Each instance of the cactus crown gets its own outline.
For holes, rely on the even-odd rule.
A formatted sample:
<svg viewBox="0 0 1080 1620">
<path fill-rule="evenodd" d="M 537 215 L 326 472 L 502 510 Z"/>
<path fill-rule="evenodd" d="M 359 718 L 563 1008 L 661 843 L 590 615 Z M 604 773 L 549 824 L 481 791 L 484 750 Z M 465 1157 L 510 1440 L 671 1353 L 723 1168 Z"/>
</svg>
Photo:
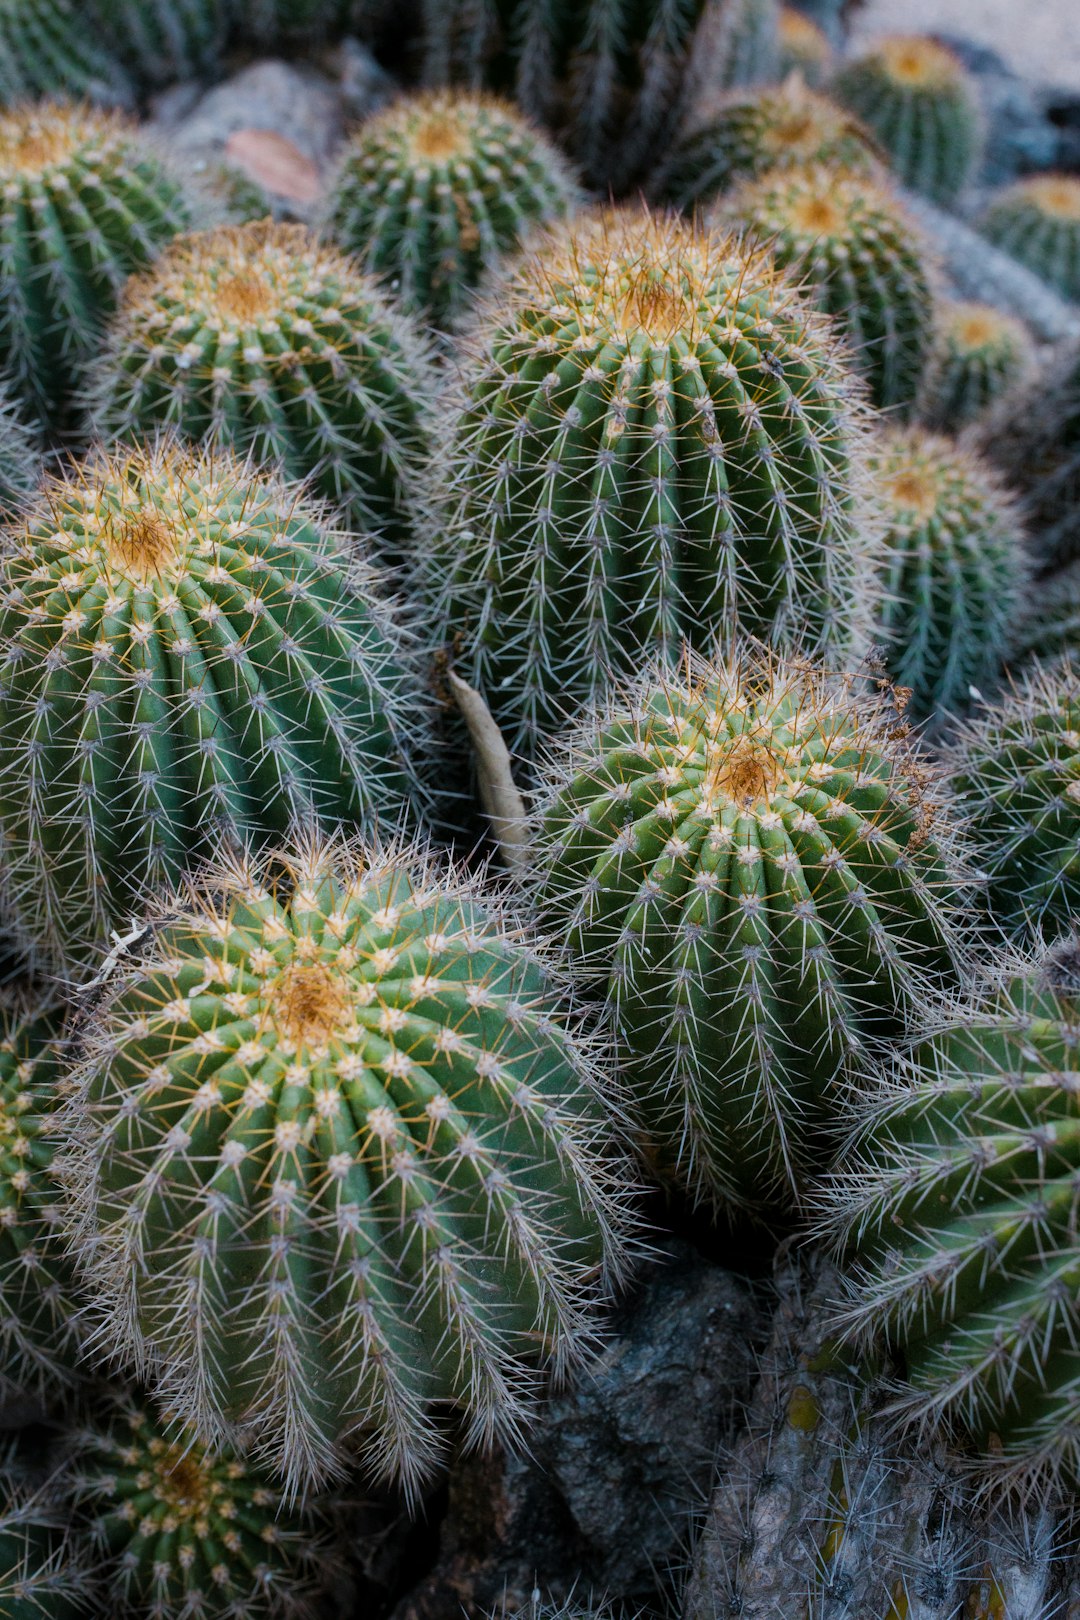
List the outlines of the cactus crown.
<svg viewBox="0 0 1080 1620">
<path fill-rule="evenodd" d="M 1043 174 L 1021 178 L 992 197 L 978 227 L 990 239 L 1071 300 L 1080 299 L 1080 178 L 1066 174 Z"/>
<path fill-rule="evenodd" d="M 930 427 L 955 432 L 970 424 L 1027 374 L 1031 361 L 1032 341 L 1022 321 L 985 304 L 943 300 L 937 304 L 934 352 L 924 377 L 919 416 Z"/>
<path fill-rule="evenodd" d="M 898 35 L 884 38 L 876 42 L 871 53 L 887 77 L 906 88 L 921 90 L 939 90 L 966 78 L 966 71 L 953 51 L 926 36 Z"/>
</svg>

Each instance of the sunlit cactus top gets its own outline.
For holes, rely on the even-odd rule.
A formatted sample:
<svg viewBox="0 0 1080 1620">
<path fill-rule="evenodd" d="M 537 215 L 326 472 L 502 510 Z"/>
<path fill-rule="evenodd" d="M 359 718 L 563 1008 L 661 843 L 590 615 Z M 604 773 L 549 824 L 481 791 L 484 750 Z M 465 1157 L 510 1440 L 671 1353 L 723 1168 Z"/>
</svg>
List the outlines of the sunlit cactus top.
<svg viewBox="0 0 1080 1620">
<path fill-rule="evenodd" d="M 783 5 L 779 13 L 778 32 L 781 76 L 785 77 L 792 72 L 798 72 L 809 86 L 820 83 L 828 71 L 832 57 L 832 47 L 823 30 L 809 17 L 791 5 Z"/>
<path fill-rule="evenodd" d="M 1050 173 L 1023 177 L 993 196 L 979 223 L 980 231 L 1060 291 L 1067 298 L 1080 301 L 1080 176 Z"/>
</svg>

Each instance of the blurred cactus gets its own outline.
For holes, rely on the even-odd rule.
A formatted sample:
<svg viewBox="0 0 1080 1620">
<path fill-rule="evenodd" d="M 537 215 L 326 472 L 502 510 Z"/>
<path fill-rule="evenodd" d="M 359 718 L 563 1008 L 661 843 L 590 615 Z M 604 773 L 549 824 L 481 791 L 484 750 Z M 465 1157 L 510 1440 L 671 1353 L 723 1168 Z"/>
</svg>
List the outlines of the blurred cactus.
<svg viewBox="0 0 1080 1620">
<path fill-rule="evenodd" d="M 87 0 L 91 23 L 96 23 L 138 85 L 154 88 L 178 80 L 212 75 L 218 69 L 233 15 L 235 0 Z"/>
<path fill-rule="evenodd" d="M 1011 644 L 1012 662 L 1018 667 L 1027 659 L 1050 661 L 1080 657 L 1080 559 L 1056 573 L 1041 579 L 1024 615 L 1016 628 Z"/>
<path fill-rule="evenodd" d="M 34 489 L 41 471 L 41 458 L 34 436 L 26 426 L 15 404 L 6 398 L 0 388 L 0 521 L 9 518 Z"/>
<path fill-rule="evenodd" d="M 1080 178 L 1063 174 L 1039 174 L 1022 178 L 993 196 L 977 224 L 982 234 L 1022 263 L 1071 300 L 1080 301 Z"/>
<path fill-rule="evenodd" d="M 70 1531 L 70 1505 L 60 1483 L 54 1479 L 34 1490 L 0 1461 L 0 1612 L 6 1620 L 75 1620 L 100 1610 L 87 1556 Z"/>
<path fill-rule="evenodd" d="M 924 376 L 919 402 L 919 416 L 928 427 L 955 433 L 979 419 L 988 408 L 1025 378 L 1032 364 L 1032 339 L 1022 321 L 985 304 L 941 300 L 937 306 L 934 351 Z"/>
<path fill-rule="evenodd" d="M 261 48 L 287 45 L 320 44 L 362 22 L 363 12 L 375 9 L 375 0 L 230 0 L 235 9 L 238 31 L 243 39 Z"/>
<path fill-rule="evenodd" d="M 86 25 L 85 16 L 76 0 L 0 0 L 0 106 L 6 107 L 44 95 L 67 95 L 109 107 L 130 107 L 134 101 L 134 88 L 114 52 L 98 38 L 98 29 Z"/>
<path fill-rule="evenodd" d="M 813 87 L 821 86 L 831 70 L 833 55 L 831 44 L 823 30 L 811 19 L 791 5 L 782 5 L 778 22 L 779 56 L 778 70 L 780 78 L 786 80 L 791 73 L 797 73 L 806 85 Z"/>
</svg>

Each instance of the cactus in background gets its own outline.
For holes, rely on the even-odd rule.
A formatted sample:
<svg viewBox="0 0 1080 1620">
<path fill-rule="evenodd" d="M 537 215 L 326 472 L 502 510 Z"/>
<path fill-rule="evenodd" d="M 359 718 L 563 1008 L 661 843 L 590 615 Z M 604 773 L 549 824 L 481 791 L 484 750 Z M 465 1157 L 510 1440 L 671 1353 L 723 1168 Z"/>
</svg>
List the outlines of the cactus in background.
<svg viewBox="0 0 1080 1620">
<path fill-rule="evenodd" d="M 1080 559 L 1057 573 L 1041 579 L 1028 611 L 1021 620 L 1011 641 L 1011 661 L 1015 667 L 1030 659 L 1049 661 L 1080 656 Z"/>
<path fill-rule="evenodd" d="M 910 693 L 908 713 L 920 721 L 967 708 L 974 688 L 996 677 L 1012 633 L 1026 579 L 1023 534 L 1015 507 L 986 464 L 944 439 L 915 430 L 883 431 L 869 457 L 869 468 L 883 522 L 879 624 L 890 676 Z"/>
<path fill-rule="evenodd" d="M 205 1435 L 240 1429 L 296 1490 L 338 1471 L 345 1442 L 363 1445 L 369 1471 L 414 1491 L 443 1453 L 447 1435 L 428 1410 L 433 1401 L 463 1407 L 470 1443 L 514 1436 L 531 1407 L 537 1353 L 566 1368 L 586 1350 L 597 1277 L 619 1268 L 627 1226 L 623 1168 L 612 1150 L 613 1122 L 599 1100 L 592 1048 L 560 1011 L 559 981 L 492 902 L 411 850 L 350 849 L 311 841 L 254 866 L 239 857 L 215 869 L 165 916 L 147 953 L 124 972 L 100 1009 L 72 1109 L 69 1173 L 110 1335 L 154 1375 Z"/>
<path fill-rule="evenodd" d="M 654 196 L 687 210 L 742 181 L 774 171 L 820 164 L 862 175 L 872 175 L 881 168 L 870 135 L 847 111 L 794 78 L 780 85 L 749 92 L 729 92 L 703 102 L 691 125 L 659 167 L 649 187 Z"/>
<path fill-rule="evenodd" d="M 439 91 L 400 100 L 383 113 L 362 124 L 345 151 L 328 202 L 330 228 L 338 243 L 358 256 L 368 270 L 383 275 L 406 309 L 426 313 L 444 327 L 463 312 L 482 277 L 532 227 L 564 216 L 576 192 L 562 157 L 509 105 L 481 95 Z"/>
<path fill-rule="evenodd" d="M 286 44 L 318 44 L 359 24 L 365 11 L 376 10 L 373 0 L 230 0 L 235 9 L 238 31 L 246 41 L 263 48 Z"/>
<path fill-rule="evenodd" d="M 984 707 L 952 741 L 947 756 L 952 785 L 966 817 L 982 871 L 988 875 L 987 901 L 993 918 L 1005 929 L 1022 935 L 1033 927 L 1051 934 L 1080 915 L 1080 676 L 1067 662 L 1045 669 L 1035 666 L 997 705 Z"/>
<path fill-rule="evenodd" d="M 127 275 L 144 267 L 188 219 L 188 207 L 181 190 L 152 149 L 141 144 L 137 131 L 116 117 L 61 103 L 30 104 L 0 116 L 0 186 L 4 199 L 0 215 L 0 368 L 26 404 L 51 427 L 61 426 Z"/>
<path fill-rule="evenodd" d="M 978 228 L 987 239 L 1016 258 L 1069 299 L 1080 301 L 1080 178 L 1064 174 L 1039 174 L 1022 178 L 994 195 L 979 220 Z"/>
<path fill-rule="evenodd" d="M 234 0 L 89 0 L 90 22 L 97 23 L 136 83 L 145 87 L 157 87 L 179 79 L 196 78 L 212 74 L 218 69 L 233 15 Z"/>
<path fill-rule="evenodd" d="M 1057 1476 L 1072 1489 L 1080 1478 L 1080 1316 L 1076 1284 L 1075 1208 L 1080 1159 L 1076 1120 L 1080 1073 L 1080 942 L 1068 936 L 1034 962 L 1010 961 L 963 1003 L 931 1015 L 898 1062 L 892 1085 L 861 1101 L 852 1149 L 823 1198 L 822 1226 L 848 1258 L 837 1330 L 855 1345 L 873 1346 L 883 1334 L 904 1353 L 905 1380 L 890 1403 L 892 1412 L 925 1431 L 944 1421 L 971 1435 L 987 1473 L 1022 1482 Z"/>
<path fill-rule="evenodd" d="M 962 882 L 950 824 L 927 766 L 906 743 L 890 694 L 862 699 L 849 681 L 833 681 L 805 666 L 747 658 L 743 664 L 692 665 L 680 676 L 659 671 L 582 726 L 543 805 L 538 845 L 539 897 L 544 918 L 598 988 L 603 986 L 621 1046 L 631 1115 L 647 1155 L 699 1197 L 736 1210 L 782 1212 L 803 1196 L 808 1178 L 826 1162 L 840 1083 L 864 1075 L 873 1043 L 898 1033 L 909 1010 L 953 973 Z"/>
<path fill-rule="evenodd" d="M 68 95 L 111 107 L 131 107 L 135 91 L 117 57 L 95 37 L 95 30 L 87 27 L 76 0 L 0 0 L 0 106 L 5 107 L 43 95 Z"/>
<path fill-rule="evenodd" d="M 708 86 L 725 86 L 731 88 L 768 82 L 777 79 L 780 69 L 780 0 L 726 0 L 717 10 L 724 18 L 722 41 L 716 52 L 713 72 L 709 75 Z"/>
<path fill-rule="evenodd" d="M 13 402 L 7 399 L 0 388 L 0 521 L 9 518 L 17 508 L 33 491 L 40 473 L 41 460 L 34 436 L 26 426 Z"/>
<path fill-rule="evenodd" d="M 424 344 L 377 287 L 333 248 L 323 247 L 304 227 L 267 221 L 178 238 L 148 274 L 129 282 L 93 380 L 93 424 L 102 438 L 152 439 L 158 427 L 176 428 L 192 441 L 206 438 L 279 468 L 342 508 L 350 526 L 377 533 L 391 559 L 410 547 L 412 494 L 427 454 L 432 377 Z"/>
<path fill-rule="evenodd" d="M 917 395 L 934 339 L 934 304 L 925 244 L 891 190 L 874 178 L 843 173 L 819 164 L 809 169 L 773 171 L 742 187 L 721 208 L 721 218 L 766 244 L 779 266 L 789 271 L 822 310 L 831 315 L 850 345 L 855 364 L 868 383 L 873 404 L 882 409 L 910 408 Z"/>
<path fill-rule="evenodd" d="M 218 839 L 283 831 L 298 817 L 395 822 L 418 794 L 408 744 L 424 723 L 410 641 L 380 599 L 377 577 L 294 491 L 234 460 L 164 444 L 153 450 L 105 453 L 68 476 L 49 478 L 0 551 L 0 834 L 3 909 L 17 937 L 55 962 L 76 967 L 142 904 L 147 887 L 174 882 L 195 854 Z"/>
<path fill-rule="evenodd" d="M 4 1462 L 0 1462 L 0 1613 L 8 1620 L 74 1620 L 98 1610 L 87 1559 L 69 1530 L 70 1506 L 59 1481 L 55 1479 L 36 1489 L 29 1488 Z"/>
<path fill-rule="evenodd" d="M 786 80 L 791 73 L 797 73 L 808 86 L 820 87 L 832 68 L 833 52 L 828 37 L 815 22 L 791 5 L 783 5 L 780 11 L 778 25 L 779 53 L 779 76 Z"/>
<path fill-rule="evenodd" d="M 159 1620 L 221 1620 L 314 1617 L 319 1613 L 314 1601 L 333 1567 L 329 1549 L 319 1535 L 314 1513 L 287 1507 L 274 1485 L 230 1451 L 211 1456 L 188 1431 L 158 1419 L 150 1408 L 127 1401 L 106 1422 L 82 1429 L 71 1438 L 70 1490 L 80 1522 L 98 1554 L 115 1613 Z"/>
<path fill-rule="evenodd" d="M 975 82 L 954 53 L 931 39 L 919 36 L 892 36 L 876 41 L 863 55 L 841 67 L 832 82 L 832 92 L 872 130 L 887 153 L 898 177 L 914 190 L 936 202 L 950 204 L 973 178 L 983 150 L 983 120 Z"/>
<path fill-rule="evenodd" d="M 980 418 L 992 404 L 1023 381 L 1029 369 L 1033 340 L 1021 320 L 981 303 L 940 301 L 937 306 L 934 350 L 925 374 L 919 401 L 919 416 L 928 427 L 955 433 Z"/>
<path fill-rule="evenodd" d="M 861 414 L 838 342 L 761 255 L 677 221 L 628 213 L 590 217 L 519 264 L 481 308 L 463 370 L 440 478 L 457 499 L 429 562 L 437 619 L 445 638 L 463 637 L 462 675 L 482 690 L 511 746 L 531 757 L 541 734 L 605 690 L 613 672 L 638 668 L 644 649 L 677 655 L 687 640 L 704 649 L 739 626 L 749 633 L 843 648 L 862 623 L 868 552 L 852 488 L 862 441 Z"/>
</svg>

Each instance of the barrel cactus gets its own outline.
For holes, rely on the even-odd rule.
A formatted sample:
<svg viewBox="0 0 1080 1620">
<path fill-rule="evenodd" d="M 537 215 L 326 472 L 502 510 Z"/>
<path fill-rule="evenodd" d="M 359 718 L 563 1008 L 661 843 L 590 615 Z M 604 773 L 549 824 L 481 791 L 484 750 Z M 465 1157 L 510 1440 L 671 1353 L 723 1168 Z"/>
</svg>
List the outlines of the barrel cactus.
<svg viewBox="0 0 1080 1620">
<path fill-rule="evenodd" d="M 582 725 L 542 806 L 537 858 L 540 906 L 549 928 L 566 944 L 589 982 L 605 994 L 622 1049 L 632 1118 L 649 1158 L 699 1197 L 730 1209 L 776 1213 L 790 1207 L 829 1154 L 828 1129 L 846 1081 L 859 1078 L 878 1039 L 895 1035 L 931 985 L 947 982 L 954 971 L 963 883 L 948 813 L 925 762 L 915 757 L 888 694 L 868 699 L 806 666 L 748 658 L 694 668 L 680 676 L 660 671 Z"/>
<path fill-rule="evenodd" d="M 843 66 L 832 81 L 832 93 L 873 131 L 890 159 L 899 178 L 912 189 L 945 205 L 954 200 L 974 176 L 983 148 L 983 119 L 975 83 L 956 55 L 941 43 L 921 36 L 891 36 L 878 40 L 862 55 Z"/>
<path fill-rule="evenodd" d="M 483 276 L 532 227 L 564 216 L 575 194 L 569 171 L 558 153 L 512 106 L 485 95 L 438 91 L 400 100 L 383 113 L 363 123 L 345 150 L 328 203 L 331 232 L 344 249 L 357 254 L 368 269 L 383 276 L 406 309 L 427 313 L 439 325 L 446 325 L 462 312 Z"/>
<path fill-rule="evenodd" d="M 212 74 L 218 68 L 233 16 L 234 0 L 89 0 L 88 11 L 137 84 L 145 88 Z"/>
<path fill-rule="evenodd" d="M 1080 914 L 1080 676 L 1067 661 L 1047 668 L 1033 667 L 998 704 L 984 707 L 951 741 L 948 756 L 951 780 L 977 846 L 980 867 L 988 877 L 987 900 L 994 919 L 1010 933 L 1042 928 L 1049 937 Z"/>
<path fill-rule="evenodd" d="M 171 427 L 194 441 L 210 438 L 260 462 L 269 462 L 343 509 L 350 526 L 375 533 L 390 559 L 409 549 L 412 496 L 427 453 L 433 380 L 424 343 L 375 284 L 332 247 L 324 247 L 303 226 L 263 222 L 179 237 L 149 272 L 129 282 L 94 376 L 94 425 L 102 438 L 152 439 L 160 427 Z"/>
<path fill-rule="evenodd" d="M 590 1303 L 625 1251 L 625 1173 L 613 1148 L 613 1122 L 599 1098 L 593 1049 L 560 1009 L 560 982 L 497 907 L 413 849 L 351 848 L 309 840 L 255 865 L 237 856 L 168 910 L 145 953 L 124 969 L 100 1009 L 70 1110 L 68 1170 L 93 1281 L 107 1313 L 109 1337 L 131 1352 L 209 1438 L 238 1429 L 296 1490 L 335 1473 L 347 1442 L 360 1443 L 369 1471 L 414 1491 L 444 1451 L 446 1431 L 429 1410 L 432 1402 L 458 1405 L 470 1443 L 513 1435 L 530 1407 L 538 1354 L 560 1368 L 578 1361 L 590 1340 Z"/>
<path fill-rule="evenodd" d="M 1021 667 L 1030 659 L 1050 661 L 1080 657 L 1080 559 L 1058 572 L 1040 580 L 1026 611 L 1016 627 L 1011 644 L 1011 661 L 1015 667 Z"/>
<path fill-rule="evenodd" d="M 86 23 L 74 0 L 0 0 L 0 105 L 5 107 L 43 95 L 67 95 L 110 107 L 128 107 L 134 102 L 134 89 L 116 55 Z"/>
<path fill-rule="evenodd" d="M 478 311 L 457 395 L 446 407 L 451 430 L 438 476 L 456 497 L 428 567 L 441 634 L 462 639 L 461 673 L 483 691 L 512 748 L 532 757 L 539 737 L 606 688 L 612 672 L 637 668 L 644 648 L 678 654 L 686 640 L 704 648 L 733 630 L 841 647 L 861 623 L 867 547 L 853 490 L 862 441 L 861 413 L 840 346 L 762 254 L 674 219 L 627 213 L 593 216 L 520 263 Z"/>
<path fill-rule="evenodd" d="M 6 1466 L 0 1466 L 0 1611 L 7 1620 L 76 1620 L 98 1610 L 89 1560 L 68 1529 L 70 1510 L 65 1494 L 55 1480 L 33 1490 Z"/>
<path fill-rule="evenodd" d="M 282 832 L 297 818 L 396 822 L 418 795 L 408 745 L 424 715 L 413 680 L 411 643 L 380 598 L 378 578 L 343 537 L 287 487 L 227 456 L 189 450 L 166 441 L 152 450 L 110 452 L 47 482 L 0 548 L 0 905 L 16 936 L 48 959 L 76 970 L 140 907 L 146 887 L 174 881 L 192 857 L 219 838 Z"/>
<path fill-rule="evenodd" d="M 134 129 L 118 117 L 62 103 L 26 103 L 0 117 L 0 369 L 30 409 L 51 427 L 62 426 L 127 275 L 145 266 L 188 219 L 188 206 L 181 187 Z"/>
<path fill-rule="evenodd" d="M 822 310 L 831 315 L 849 343 L 856 366 L 866 378 L 874 405 L 882 409 L 910 409 L 918 392 L 934 337 L 934 304 L 926 248 L 914 224 L 890 189 L 875 178 L 843 173 L 821 164 L 806 169 L 771 172 L 739 189 L 722 208 L 722 218 L 768 244 L 778 263 L 793 274 Z"/>
<path fill-rule="evenodd" d="M 955 433 L 976 421 L 996 402 L 1024 380 L 1031 365 L 1032 338 L 1021 320 L 985 304 L 942 300 L 937 305 L 934 350 L 925 374 L 919 401 L 919 417 L 928 427 Z"/>
<path fill-rule="evenodd" d="M 826 34 L 812 19 L 790 4 L 781 7 L 778 23 L 779 53 L 779 71 L 782 79 L 787 79 L 790 74 L 797 73 L 806 84 L 815 87 L 820 86 L 827 77 L 832 65 L 832 47 Z"/>
<path fill-rule="evenodd" d="M 912 429 L 883 431 L 870 455 L 869 466 L 884 524 L 879 625 L 889 671 L 896 682 L 910 692 L 909 715 L 918 721 L 967 708 L 979 686 L 997 676 L 1018 616 L 1027 573 L 1022 530 L 1015 506 L 986 464 L 948 440 Z"/>
<path fill-rule="evenodd" d="M 1067 298 L 1080 301 L 1080 178 L 1064 174 L 1040 174 L 1020 179 L 992 197 L 979 222 L 980 232 L 1060 291 Z"/>
<path fill-rule="evenodd" d="M 823 1199 L 823 1226 L 848 1258 L 836 1330 L 856 1346 L 874 1345 L 882 1334 L 904 1352 L 905 1380 L 890 1403 L 894 1414 L 925 1430 L 937 1423 L 953 1424 L 980 1448 L 986 1473 L 1022 1482 L 1057 1477 L 1074 1490 L 1080 1477 L 1080 1325 L 1076 1285 L 1075 1201 L 1078 1172 L 1076 1101 L 1080 1085 L 1080 942 L 1067 936 L 1035 961 L 1007 961 L 965 1002 L 932 1015 L 899 1060 L 892 1085 L 862 1102 L 854 1145 Z"/>
</svg>

